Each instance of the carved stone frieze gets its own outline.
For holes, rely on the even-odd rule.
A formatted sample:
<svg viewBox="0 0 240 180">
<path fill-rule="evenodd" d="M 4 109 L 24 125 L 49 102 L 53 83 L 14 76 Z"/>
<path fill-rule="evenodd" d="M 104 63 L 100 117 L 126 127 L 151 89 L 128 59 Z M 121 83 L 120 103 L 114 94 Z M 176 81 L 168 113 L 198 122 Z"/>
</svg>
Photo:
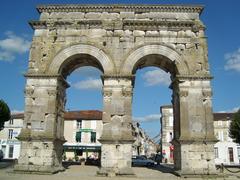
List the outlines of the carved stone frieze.
<svg viewBox="0 0 240 180">
<path fill-rule="evenodd" d="M 47 91 L 49 96 L 57 96 L 58 92 L 57 90 L 52 90 L 48 89 Z"/>
<path fill-rule="evenodd" d="M 106 97 L 111 97 L 112 95 L 112 90 L 110 89 L 104 89 L 103 92 L 103 96 Z"/>
<path fill-rule="evenodd" d="M 122 95 L 125 97 L 132 97 L 133 93 L 132 88 L 122 88 Z"/>
<path fill-rule="evenodd" d="M 188 90 L 180 90 L 178 93 L 180 97 L 187 97 L 188 95 Z"/>
<path fill-rule="evenodd" d="M 25 95 L 28 96 L 32 96 L 34 92 L 34 88 L 30 87 L 26 87 L 24 91 Z"/>
<path fill-rule="evenodd" d="M 211 98 L 212 96 L 212 92 L 209 88 L 209 90 L 204 90 L 203 89 L 202 94 L 204 98 Z"/>
</svg>

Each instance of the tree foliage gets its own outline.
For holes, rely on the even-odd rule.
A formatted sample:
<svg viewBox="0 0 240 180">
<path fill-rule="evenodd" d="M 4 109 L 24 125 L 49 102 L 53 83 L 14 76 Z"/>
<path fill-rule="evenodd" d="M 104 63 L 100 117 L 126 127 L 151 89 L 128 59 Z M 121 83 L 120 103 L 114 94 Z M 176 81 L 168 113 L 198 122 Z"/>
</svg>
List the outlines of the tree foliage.
<svg viewBox="0 0 240 180">
<path fill-rule="evenodd" d="M 0 100 L 0 129 L 1 131 L 4 127 L 4 122 L 9 120 L 11 117 L 11 113 L 9 108 L 7 104 L 2 100 Z"/>
<path fill-rule="evenodd" d="M 233 119 L 230 125 L 229 134 L 229 135 L 233 140 L 235 142 L 240 144 L 240 108 L 235 114 Z"/>
</svg>

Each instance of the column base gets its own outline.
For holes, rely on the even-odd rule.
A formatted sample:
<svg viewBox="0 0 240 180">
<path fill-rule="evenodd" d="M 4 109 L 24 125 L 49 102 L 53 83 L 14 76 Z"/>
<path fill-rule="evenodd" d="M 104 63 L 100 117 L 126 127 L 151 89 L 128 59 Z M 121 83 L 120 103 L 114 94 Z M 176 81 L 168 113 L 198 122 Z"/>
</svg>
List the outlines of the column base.
<svg viewBox="0 0 240 180">
<path fill-rule="evenodd" d="M 99 171 L 98 170 L 97 175 L 104 176 L 134 176 L 134 173 L 131 166 L 132 162 L 132 142 L 126 141 L 117 142 L 109 141 L 105 141 L 101 140 L 102 144 L 101 163 L 101 167 Z"/>
<path fill-rule="evenodd" d="M 209 177 L 214 176 L 212 177 L 219 176 L 215 166 L 214 157 L 214 144 L 213 142 L 191 141 L 184 141 L 176 142 L 175 140 L 174 145 L 174 149 L 175 171 L 176 169 L 175 174 L 182 177 L 202 177 L 204 176 Z"/>
<path fill-rule="evenodd" d="M 48 166 L 32 165 L 26 165 L 16 164 L 14 167 L 14 168 L 13 172 L 15 173 L 26 174 L 54 174 L 65 170 L 66 169 L 62 166 Z"/>
<path fill-rule="evenodd" d="M 63 142 L 64 141 L 55 139 L 56 140 L 37 140 L 25 141 L 21 141 L 21 152 L 17 163 L 14 167 L 14 172 L 21 173 L 26 173 L 45 174 L 52 174 L 56 173 L 60 171 L 64 171 L 64 167 L 62 165 L 62 151 L 63 147 L 62 146 Z"/>
<path fill-rule="evenodd" d="M 133 168 L 107 168 L 101 167 L 99 171 L 97 171 L 97 176 L 105 176 L 109 177 L 120 176 L 127 176 L 134 177 L 135 175 L 135 174 L 132 169 Z"/>
</svg>

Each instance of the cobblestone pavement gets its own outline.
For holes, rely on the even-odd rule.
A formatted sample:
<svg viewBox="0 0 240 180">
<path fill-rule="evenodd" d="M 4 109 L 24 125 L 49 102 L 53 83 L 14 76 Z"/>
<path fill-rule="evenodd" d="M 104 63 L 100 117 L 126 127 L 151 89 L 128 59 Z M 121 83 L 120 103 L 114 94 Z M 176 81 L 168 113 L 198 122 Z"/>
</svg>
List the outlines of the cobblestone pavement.
<svg viewBox="0 0 240 180">
<path fill-rule="evenodd" d="M 99 168 L 94 166 L 74 165 L 70 165 L 66 171 L 62 172 L 52 175 L 47 175 L 25 174 L 18 174 L 12 173 L 13 171 L 12 167 L 4 168 L 0 169 L 0 180 L 102 180 L 106 179 L 125 180 L 139 180 L 143 179 L 152 180 L 171 180 L 182 179 L 170 173 L 169 174 L 169 169 L 159 166 L 150 169 L 145 167 L 134 167 L 133 169 L 136 175 L 135 177 L 102 177 L 96 176 L 96 172 Z M 227 178 L 216 178 L 218 179 L 240 179 L 240 175 L 239 177 L 233 176 L 231 176 Z M 187 180 L 190 179 L 189 180 L 194 178 L 187 178 Z M 197 178 L 197 180 L 198 180 L 202 178 Z M 204 178 L 207 179 L 209 178 Z"/>
</svg>

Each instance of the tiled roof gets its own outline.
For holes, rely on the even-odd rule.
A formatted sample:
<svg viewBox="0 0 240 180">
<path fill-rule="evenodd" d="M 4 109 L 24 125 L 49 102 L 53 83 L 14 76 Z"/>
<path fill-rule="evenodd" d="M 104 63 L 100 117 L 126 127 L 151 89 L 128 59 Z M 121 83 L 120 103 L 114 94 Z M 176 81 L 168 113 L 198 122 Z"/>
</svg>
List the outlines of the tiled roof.
<svg viewBox="0 0 240 180">
<path fill-rule="evenodd" d="M 64 116 L 65 120 L 74 120 L 78 119 L 91 120 L 102 120 L 102 111 L 96 110 L 83 110 L 81 111 L 71 111 L 65 112 Z M 24 113 L 15 113 L 17 114 L 12 114 L 11 117 L 13 119 L 23 119 L 24 117 Z"/>
<path fill-rule="evenodd" d="M 86 110 L 84 111 L 73 111 L 65 112 L 64 116 L 65 120 L 74 120 L 78 119 L 91 120 L 102 120 L 102 111 L 96 110 Z"/>
<path fill-rule="evenodd" d="M 213 113 L 214 119 L 214 121 L 226 121 L 230 119 L 232 120 L 234 116 L 235 113 Z"/>
</svg>

